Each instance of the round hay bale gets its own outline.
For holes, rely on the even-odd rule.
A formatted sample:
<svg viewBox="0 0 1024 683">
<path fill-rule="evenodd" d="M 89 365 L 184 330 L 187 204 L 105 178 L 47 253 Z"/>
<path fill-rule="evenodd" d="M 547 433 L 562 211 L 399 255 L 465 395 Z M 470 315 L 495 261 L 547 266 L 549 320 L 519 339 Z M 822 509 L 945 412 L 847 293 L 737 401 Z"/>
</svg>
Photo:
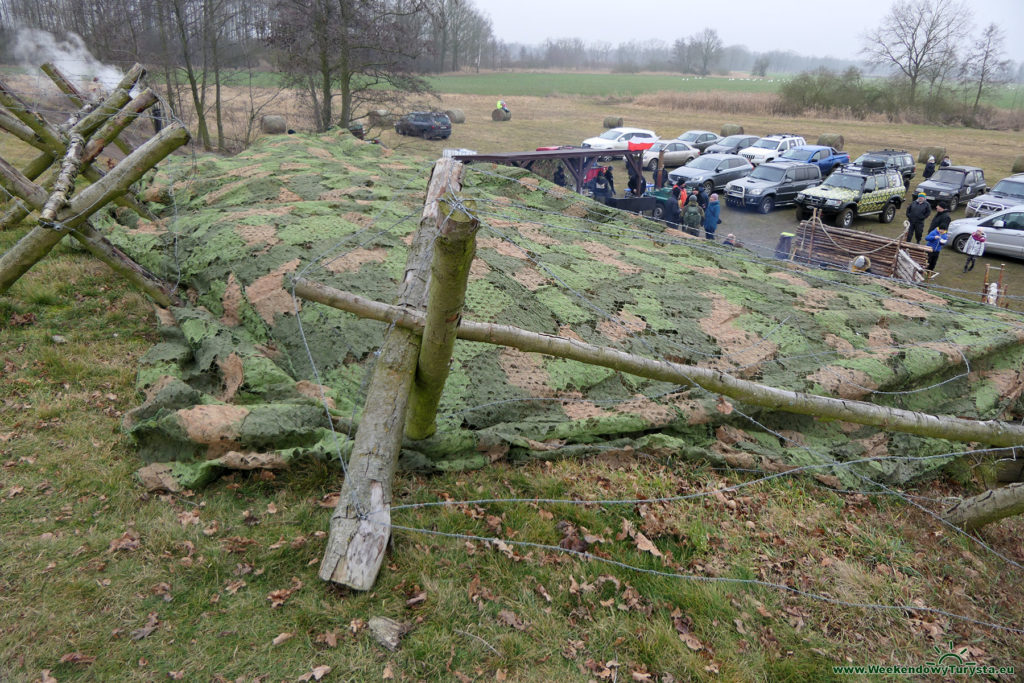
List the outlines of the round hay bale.
<svg viewBox="0 0 1024 683">
<path fill-rule="evenodd" d="M 946 147 L 923 147 L 917 159 L 918 163 L 925 164 L 930 156 L 933 156 L 937 165 L 946 154 Z"/>
<path fill-rule="evenodd" d="M 491 114 L 492 121 L 507 121 L 511 119 L 511 115 L 510 111 L 504 110 L 500 108 L 495 108 Z"/>
<path fill-rule="evenodd" d="M 388 110 L 384 109 L 377 109 L 368 111 L 368 124 L 372 127 L 387 127 L 393 124 L 393 118 Z"/>
<path fill-rule="evenodd" d="M 723 137 L 728 137 L 734 135 L 740 135 L 745 132 L 742 125 L 734 124 L 723 124 L 721 128 L 720 135 Z"/>
<path fill-rule="evenodd" d="M 845 144 L 845 140 L 843 135 L 836 133 L 823 133 L 819 135 L 816 145 L 832 147 L 837 150 L 842 150 Z"/>
<path fill-rule="evenodd" d="M 265 134 L 284 134 L 287 130 L 287 124 L 284 116 L 274 115 L 264 115 L 261 120 L 261 131 Z"/>
<path fill-rule="evenodd" d="M 1015 174 L 1024 172 L 1024 156 L 1019 156 L 1015 158 L 1011 171 Z"/>
<path fill-rule="evenodd" d="M 449 109 L 444 111 L 444 112 L 449 118 L 452 124 L 461 124 L 465 123 L 465 116 L 464 112 L 460 109 Z"/>
<path fill-rule="evenodd" d="M 603 127 L 607 129 L 622 127 L 624 122 L 623 121 L 623 117 L 606 116 L 603 121 Z"/>
</svg>

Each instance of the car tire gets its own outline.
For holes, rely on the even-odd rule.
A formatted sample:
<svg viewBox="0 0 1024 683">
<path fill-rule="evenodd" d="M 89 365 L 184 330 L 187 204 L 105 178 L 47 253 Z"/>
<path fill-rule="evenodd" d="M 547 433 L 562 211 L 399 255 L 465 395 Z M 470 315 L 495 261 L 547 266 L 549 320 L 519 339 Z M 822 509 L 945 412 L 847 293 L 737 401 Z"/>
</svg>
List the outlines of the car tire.
<svg viewBox="0 0 1024 683">
<path fill-rule="evenodd" d="M 835 226 L 848 229 L 852 226 L 854 218 L 854 213 L 852 209 L 848 208 L 838 213 L 836 216 L 834 224 Z"/>
<path fill-rule="evenodd" d="M 948 201 L 949 207 L 949 211 L 952 212 L 958 208 L 959 204 L 959 195 L 955 195 Z"/>
<path fill-rule="evenodd" d="M 658 159 L 653 159 L 646 165 L 646 170 L 653 172 L 656 172 L 658 168 Z"/>
<path fill-rule="evenodd" d="M 714 186 L 713 182 L 709 180 L 704 182 L 703 186 L 706 192 L 710 196 L 714 191 Z"/>
<path fill-rule="evenodd" d="M 961 234 L 956 237 L 953 241 L 952 245 L 955 251 L 961 253 L 965 253 L 966 243 L 970 236 L 967 234 Z"/>
<path fill-rule="evenodd" d="M 878 222 L 885 224 L 891 223 L 894 219 L 896 214 L 897 208 L 896 204 L 893 202 L 888 202 L 879 215 Z"/>
<path fill-rule="evenodd" d="M 773 210 L 775 205 L 775 201 L 773 196 L 767 196 L 762 199 L 758 205 L 758 211 L 762 214 L 769 214 Z"/>
<path fill-rule="evenodd" d="M 652 216 L 655 220 L 659 220 L 663 217 L 664 213 L 664 207 L 660 204 L 655 206 L 652 212 Z"/>
</svg>

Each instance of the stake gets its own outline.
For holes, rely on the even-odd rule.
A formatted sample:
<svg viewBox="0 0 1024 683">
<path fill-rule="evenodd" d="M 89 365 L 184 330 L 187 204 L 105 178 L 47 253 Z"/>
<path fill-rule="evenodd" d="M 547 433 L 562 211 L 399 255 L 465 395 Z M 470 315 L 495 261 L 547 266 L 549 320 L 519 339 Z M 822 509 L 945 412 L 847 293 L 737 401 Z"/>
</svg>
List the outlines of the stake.
<svg viewBox="0 0 1024 683">
<path fill-rule="evenodd" d="M 412 389 L 405 431 L 408 438 L 415 440 L 427 438 L 436 431 L 436 412 L 449 371 L 458 325 L 462 315 L 471 264 L 475 255 L 475 236 L 480 223 L 462 209 L 453 197 L 441 199 L 442 223 L 434 248 L 428 304 L 415 379 Z"/>
<path fill-rule="evenodd" d="M 50 62 L 42 64 L 40 68 L 68 98 L 72 103 L 79 107 L 84 107 L 87 103 L 89 98 L 83 93 Z M 112 141 L 125 155 L 129 154 L 133 151 L 132 147 L 122 140 L 116 139 Z"/>
<path fill-rule="evenodd" d="M 902 410 L 860 401 L 833 398 L 780 389 L 737 378 L 716 370 L 651 359 L 569 338 L 537 333 L 506 325 L 476 323 L 462 320 L 458 329 L 459 339 L 513 347 L 526 352 L 535 352 L 601 366 L 654 380 L 702 387 L 711 391 L 769 409 L 875 426 L 922 436 L 1003 446 L 1024 446 L 1024 426 L 992 420 L 981 421 Z M 314 301 L 414 330 L 423 330 L 424 316 L 420 313 L 373 301 L 301 279 L 296 281 L 296 294 Z"/>
<path fill-rule="evenodd" d="M 380 568 L 390 532 L 390 507 L 392 496 L 392 481 L 402 440 L 409 394 L 419 353 L 419 337 L 408 329 L 394 328 L 387 335 L 380 351 L 367 393 L 364 412 L 356 433 L 339 502 L 331 517 L 329 538 L 319 572 L 320 578 L 361 590 L 372 588 Z M 399 305 L 405 308 L 421 310 L 425 301 L 433 246 L 438 230 L 438 200 L 445 191 L 461 189 L 462 164 L 452 159 L 441 159 L 435 165 L 430 181 L 420 225 L 408 255 L 405 273 L 399 292 Z"/>
</svg>

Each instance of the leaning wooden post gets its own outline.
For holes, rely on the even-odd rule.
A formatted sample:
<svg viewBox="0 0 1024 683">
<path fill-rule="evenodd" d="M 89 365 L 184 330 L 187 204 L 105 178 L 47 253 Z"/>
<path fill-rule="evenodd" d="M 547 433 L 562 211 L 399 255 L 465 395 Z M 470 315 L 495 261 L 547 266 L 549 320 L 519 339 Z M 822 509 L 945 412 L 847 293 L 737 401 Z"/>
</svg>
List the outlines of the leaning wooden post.
<svg viewBox="0 0 1024 683">
<path fill-rule="evenodd" d="M 72 138 L 69 145 L 58 176 L 53 186 L 53 190 L 40 213 L 40 223 L 51 227 L 56 218 L 57 212 L 67 204 L 69 194 L 74 188 L 75 181 L 81 165 L 85 142 L 83 136 L 75 134 Z"/>
<path fill-rule="evenodd" d="M 448 374 L 459 323 L 461 319 L 470 270 L 476 249 L 475 236 L 480 224 L 456 198 L 448 196 L 441 200 L 442 224 L 434 249 L 425 325 L 422 337 L 415 379 L 411 393 L 405 431 L 407 437 L 414 440 L 427 438 L 436 431 L 436 412 Z"/>
<path fill-rule="evenodd" d="M 72 103 L 79 107 L 84 107 L 89 98 L 83 93 L 51 62 L 48 62 L 41 65 L 40 69 L 50 78 L 61 92 L 65 94 Z M 116 139 L 112 142 L 126 155 L 134 151 L 133 148 L 121 139 Z"/>
<path fill-rule="evenodd" d="M 320 578 L 360 590 L 371 590 L 379 571 L 390 532 L 390 507 L 392 496 L 392 481 L 402 441 L 409 394 L 419 353 L 419 336 L 413 331 L 395 327 L 389 331 L 380 350 L 367 394 L 363 413 L 346 470 L 347 474 L 337 506 L 331 517 L 327 547 L 319 571 Z M 429 280 L 433 246 L 438 230 L 438 200 L 445 191 L 461 189 L 462 163 L 447 158 L 437 161 L 431 175 L 420 225 L 408 255 L 404 278 L 399 291 L 399 306 L 422 310 Z"/>
<path fill-rule="evenodd" d="M 179 123 L 163 130 L 127 157 L 100 181 L 81 190 L 57 216 L 60 230 L 39 226 L 32 229 L 0 257 L 0 293 L 3 293 L 61 240 L 66 231 L 84 223 L 88 217 L 125 192 L 149 170 L 180 146 L 188 142 L 189 134 Z M 42 210 L 48 196 L 44 190 L 28 180 L 6 162 L 0 159 L 0 187 L 20 197 L 35 209 Z"/>
</svg>

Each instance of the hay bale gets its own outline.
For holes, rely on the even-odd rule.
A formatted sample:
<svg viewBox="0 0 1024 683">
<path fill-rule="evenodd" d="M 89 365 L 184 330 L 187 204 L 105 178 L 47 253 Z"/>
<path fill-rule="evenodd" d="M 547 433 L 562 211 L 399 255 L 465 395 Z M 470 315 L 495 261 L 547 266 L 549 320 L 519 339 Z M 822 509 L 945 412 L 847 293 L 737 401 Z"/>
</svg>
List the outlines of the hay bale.
<svg viewBox="0 0 1024 683">
<path fill-rule="evenodd" d="M 926 163 L 930 155 L 933 156 L 937 165 L 947 153 L 945 147 L 939 147 L 923 147 L 917 159 L 918 163 Z"/>
<path fill-rule="evenodd" d="M 1018 173 L 1024 173 L 1024 156 L 1019 156 L 1015 158 L 1011 171 L 1015 174 Z"/>
<path fill-rule="evenodd" d="M 495 108 L 491 114 L 492 121 L 507 121 L 511 119 L 511 112 L 500 108 Z"/>
<path fill-rule="evenodd" d="M 816 145 L 832 147 L 837 150 L 842 150 L 845 144 L 845 140 L 843 135 L 836 133 L 823 133 L 819 135 Z"/>
<path fill-rule="evenodd" d="M 603 127 L 607 129 L 622 127 L 624 123 L 623 117 L 606 116 L 603 121 Z"/>
<path fill-rule="evenodd" d="M 465 123 L 465 116 L 464 112 L 460 109 L 449 109 L 444 111 L 450 120 L 452 124 L 461 124 Z"/>
<path fill-rule="evenodd" d="M 265 134 L 273 135 L 286 133 L 287 129 L 286 119 L 282 116 L 276 115 L 264 115 L 261 120 L 261 131 Z"/>
<path fill-rule="evenodd" d="M 734 124 L 723 124 L 721 128 L 720 134 L 723 138 L 735 135 L 740 135 L 745 132 L 742 125 Z"/>
<path fill-rule="evenodd" d="M 383 127 L 389 127 L 393 122 L 393 118 L 390 112 L 386 109 L 377 109 L 368 111 L 368 122 L 369 126 L 378 128 Z"/>
</svg>

